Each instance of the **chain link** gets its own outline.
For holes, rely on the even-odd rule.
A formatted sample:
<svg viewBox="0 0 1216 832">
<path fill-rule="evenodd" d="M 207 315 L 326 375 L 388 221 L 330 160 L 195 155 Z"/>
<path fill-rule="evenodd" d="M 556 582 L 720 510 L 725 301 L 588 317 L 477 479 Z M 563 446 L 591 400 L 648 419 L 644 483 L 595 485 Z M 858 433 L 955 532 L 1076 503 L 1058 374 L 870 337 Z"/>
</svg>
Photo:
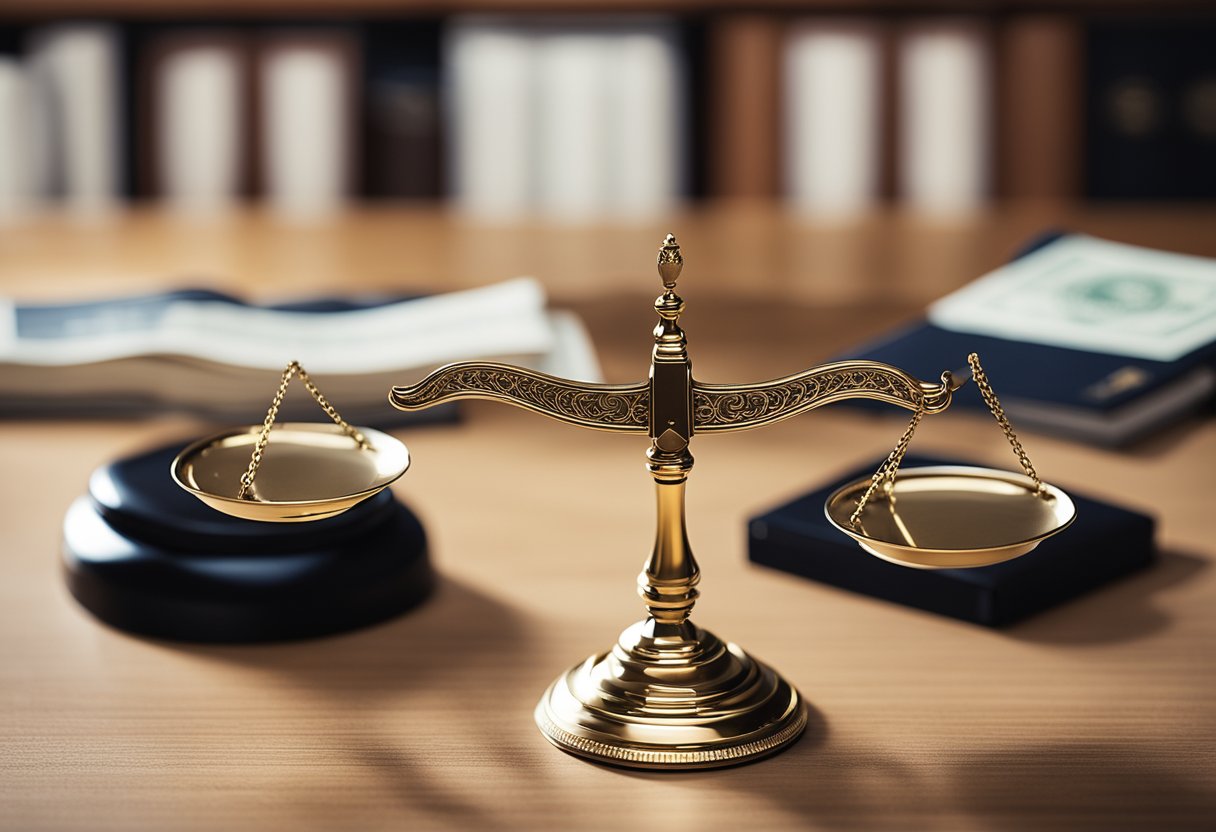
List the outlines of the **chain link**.
<svg viewBox="0 0 1216 832">
<path fill-rule="evenodd" d="M 974 379 L 986 404 L 1001 428 L 1025 472 L 1034 482 L 1036 496 L 1045 495 L 1044 487 L 1027 454 L 1017 437 L 997 398 L 995 393 L 980 363 L 978 354 L 972 352 L 967 358 Z"/>
<path fill-rule="evenodd" d="M 877 488 L 884 485 L 887 491 L 893 486 L 895 476 L 916 430 L 926 411 L 922 401 L 896 446 L 872 476 L 871 482 L 857 503 L 856 507 L 849 519 L 850 526 L 858 529 L 861 516 L 868 502 Z"/>
<path fill-rule="evenodd" d="M 894 484 L 894 480 L 914 433 L 926 412 L 923 398 L 921 403 L 895 447 L 873 475 L 869 485 L 858 501 L 855 509 L 849 519 L 849 525 L 856 529 L 860 528 L 860 518 L 866 506 L 876 490 L 882 485 L 888 495 Z M 976 353 L 971 353 L 967 360 L 977 386 L 985 403 L 1003 431 L 1027 476 L 1035 482 L 1035 496 L 1044 496 L 1046 491 L 1026 452 L 1018 439 L 995 394 Z"/>
<path fill-rule="evenodd" d="M 254 499 L 246 496 L 253 485 L 268 443 L 270 432 L 276 420 L 291 379 L 298 375 L 307 390 L 330 419 L 335 423 L 364 450 L 370 450 L 370 445 L 362 433 L 348 423 L 329 402 L 297 361 L 291 361 L 283 372 L 279 385 L 268 410 L 248 467 L 241 477 L 237 499 Z"/>
</svg>

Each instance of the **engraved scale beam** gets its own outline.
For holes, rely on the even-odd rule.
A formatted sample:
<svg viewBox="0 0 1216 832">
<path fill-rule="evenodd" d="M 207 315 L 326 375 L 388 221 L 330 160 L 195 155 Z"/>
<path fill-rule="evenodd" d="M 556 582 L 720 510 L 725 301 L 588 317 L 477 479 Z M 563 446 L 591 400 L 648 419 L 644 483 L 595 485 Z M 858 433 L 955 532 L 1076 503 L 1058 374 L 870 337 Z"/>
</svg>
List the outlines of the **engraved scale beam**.
<svg viewBox="0 0 1216 832">
<path fill-rule="evenodd" d="M 650 395 L 649 384 L 611 385 L 576 382 L 509 365 L 489 362 L 460 362 L 440 368 L 415 385 L 392 387 L 389 397 L 390 404 L 401 410 L 419 410 L 452 400 L 473 398 L 495 400 L 521 407 L 563 422 L 607 431 L 645 433 L 649 425 Z"/>
<path fill-rule="evenodd" d="M 956 387 L 950 373 L 944 373 L 940 384 L 924 383 L 896 367 L 862 359 L 825 364 L 788 377 L 750 384 L 709 384 L 693 380 L 693 407 L 696 433 L 724 432 L 754 428 L 780 421 L 827 404 L 851 398 L 864 398 L 882 401 L 915 411 L 923 406 L 927 413 L 937 412 L 948 406 L 951 394 Z"/>
</svg>

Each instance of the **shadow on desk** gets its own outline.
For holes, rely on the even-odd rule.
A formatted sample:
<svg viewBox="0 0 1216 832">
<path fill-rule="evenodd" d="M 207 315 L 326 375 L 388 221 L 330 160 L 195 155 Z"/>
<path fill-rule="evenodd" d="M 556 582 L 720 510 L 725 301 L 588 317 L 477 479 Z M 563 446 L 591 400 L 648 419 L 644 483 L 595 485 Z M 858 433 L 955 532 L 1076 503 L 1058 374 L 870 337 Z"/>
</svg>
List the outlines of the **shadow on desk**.
<svg viewBox="0 0 1216 832">
<path fill-rule="evenodd" d="M 1200 740 L 1165 743 L 1149 737 L 1017 742 L 1015 731 L 975 736 L 960 733 L 944 711 L 940 723 L 916 727 L 928 749 L 921 755 L 901 737 L 830 725 L 826 715 L 812 707 L 807 734 L 788 751 L 756 764 L 721 770 L 657 773 L 611 768 L 572 760 L 544 744 L 530 721 L 538 690 L 538 646 L 545 636 L 509 606 L 457 581 L 445 578 L 433 599 L 407 616 L 362 631 L 309 642 L 259 646 L 177 648 L 203 659 L 236 665 L 298 687 L 307 727 L 309 708 L 341 714 L 344 720 L 313 737 L 300 728 L 298 738 L 340 776 L 353 767 L 374 778 L 356 791 L 297 795 L 291 811 L 314 824 L 339 820 L 353 802 L 378 799 L 390 803 L 397 816 L 453 829 L 502 830 L 546 828 L 538 819 L 548 817 L 555 829 L 596 802 L 587 789 L 634 801 L 621 818 L 634 818 L 638 813 L 720 808 L 738 799 L 762 801 L 803 822 L 790 825 L 832 829 L 940 828 L 1022 830 L 1202 829 L 1216 816 L 1216 791 L 1190 775 L 1192 755 L 1207 753 Z M 1140 638 L 1169 626 L 1170 619 L 1155 606 L 1158 594 L 1189 579 L 1207 564 L 1196 556 L 1167 552 L 1156 567 L 1014 629 L 1012 637 L 1078 645 Z"/>
<path fill-rule="evenodd" d="M 1178 769 L 1185 769 L 1186 749 L 1148 745 L 1126 745 L 1115 742 L 1040 744 L 958 752 L 951 763 L 951 795 L 963 812 L 984 819 L 985 829 L 1012 830 L 1062 828 L 1072 830 L 1159 829 L 1182 830 L 1211 829 L 1216 812 L 1216 795 L 1210 783 L 1178 775 Z"/>
<path fill-rule="evenodd" d="M 808 734 L 791 749 L 767 761 L 732 769 L 664 774 L 611 769 L 619 777 L 663 782 L 691 797 L 732 791 L 765 799 L 817 828 L 840 829 L 911 828 L 955 828 L 1045 832 L 1049 830 L 1210 829 L 1210 819 L 1216 816 L 1216 793 L 1205 783 L 1176 774 L 1186 750 L 1112 743 L 1074 743 L 986 746 L 962 744 L 917 763 L 873 744 L 831 738 L 823 715 L 813 712 Z"/>
<path fill-rule="evenodd" d="M 1187 582 L 1210 565 L 1205 559 L 1196 555 L 1173 551 L 1159 552 L 1157 560 L 1152 566 L 1055 609 L 1044 612 L 1005 631 L 1013 639 L 1056 645 L 1085 645 L 1133 641 L 1168 629 L 1172 621 L 1157 596 L 1169 589 Z"/>
<path fill-rule="evenodd" d="M 345 715 L 341 723 L 328 734 L 311 738 L 321 759 L 374 772 L 378 784 L 374 791 L 396 801 L 404 815 L 429 817 L 455 829 L 494 830 L 504 828 L 500 820 L 436 775 L 436 749 L 484 744 L 483 755 L 517 760 L 526 757 L 515 736 L 502 730 L 501 713 L 529 715 L 539 692 L 531 687 L 505 684 L 500 688 L 485 682 L 515 667 L 529 667 L 532 647 L 517 613 L 502 603 L 452 578 L 441 577 L 435 594 L 419 608 L 393 620 L 356 631 L 315 640 L 262 645 L 212 646 L 174 645 L 178 649 L 204 659 L 238 665 L 262 673 L 279 676 L 309 701 L 320 699 L 322 708 Z M 335 810 L 332 796 L 318 793 L 316 806 L 296 805 L 295 810 L 315 823 Z M 408 707 L 418 696 L 448 691 L 443 712 Z"/>
</svg>

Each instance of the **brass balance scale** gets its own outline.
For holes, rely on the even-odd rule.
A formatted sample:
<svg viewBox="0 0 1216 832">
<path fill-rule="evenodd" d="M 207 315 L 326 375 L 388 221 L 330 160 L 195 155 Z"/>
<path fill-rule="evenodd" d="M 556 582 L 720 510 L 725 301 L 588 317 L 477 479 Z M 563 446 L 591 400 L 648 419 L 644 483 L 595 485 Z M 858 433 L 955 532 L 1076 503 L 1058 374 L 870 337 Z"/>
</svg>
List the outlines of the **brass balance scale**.
<svg viewBox="0 0 1216 832">
<path fill-rule="evenodd" d="M 657 489 L 657 530 L 654 549 L 637 581 L 648 617 L 624 630 L 614 647 L 569 669 L 551 684 L 534 711 L 538 727 L 560 749 L 595 761 L 643 769 L 696 769 L 738 764 L 772 754 L 794 742 L 807 726 L 807 709 L 799 692 L 774 670 L 689 620 L 701 574 L 685 534 L 684 488 L 694 461 L 688 447 L 694 434 L 724 433 L 761 427 L 845 398 L 878 399 L 913 411 L 913 418 L 893 451 L 872 477 L 843 486 L 826 501 L 828 520 L 872 555 L 915 569 L 980 567 L 1020 556 L 1070 524 L 1076 512 L 1066 493 L 1041 481 L 1013 431 L 974 353 L 964 373 L 943 372 L 938 383 L 923 382 L 890 365 L 862 360 L 833 362 L 784 378 L 752 384 L 707 384 L 694 379 L 680 318 L 685 303 L 674 291 L 684 263 L 677 240 L 669 234 L 659 250 L 658 269 L 664 288 L 654 305 L 660 320 L 654 332 L 650 379 L 630 385 L 580 383 L 500 363 L 462 362 L 439 368 L 416 385 L 393 387 L 388 400 L 400 410 L 420 410 L 455 399 L 476 398 L 504 402 L 582 427 L 648 436 L 647 465 Z M 348 425 L 295 362 L 286 369 L 263 425 L 223 433 L 190 446 L 173 463 L 174 480 L 218 511 L 259 521 L 298 522 L 333 516 L 380 491 L 403 474 L 410 461 L 405 446 L 389 435 Z M 967 378 L 973 378 L 1021 462 L 1025 474 L 960 466 L 898 469 L 921 418 L 944 411 Z M 334 424 L 274 424 L 287 385 L 297 373 Z"/>
</svg>

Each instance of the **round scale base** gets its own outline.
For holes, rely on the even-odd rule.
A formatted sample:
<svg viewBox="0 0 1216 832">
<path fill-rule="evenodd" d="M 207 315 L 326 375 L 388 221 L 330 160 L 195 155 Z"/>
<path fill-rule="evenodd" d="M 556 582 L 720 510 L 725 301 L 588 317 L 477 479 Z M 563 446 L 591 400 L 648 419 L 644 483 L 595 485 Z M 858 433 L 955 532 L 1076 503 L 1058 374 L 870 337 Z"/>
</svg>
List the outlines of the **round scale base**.
<svg viewBox="0 0 1216 832">
<path fill-rule="evenodd" d="M 555 680 L 537 706 L 534 717 L 543 735 L 558 748 L 583 758 L 612 765 L 651 770 L 688 770 L 736 765 L 769 756 L 793 743 L 807 727 L 807 709 L 798 691 L 774 671 L 736 647 L 691 624 L 663 625 L 649 619 L 626 630 L 612 651 L 590 658 Z"/>
</svg>

